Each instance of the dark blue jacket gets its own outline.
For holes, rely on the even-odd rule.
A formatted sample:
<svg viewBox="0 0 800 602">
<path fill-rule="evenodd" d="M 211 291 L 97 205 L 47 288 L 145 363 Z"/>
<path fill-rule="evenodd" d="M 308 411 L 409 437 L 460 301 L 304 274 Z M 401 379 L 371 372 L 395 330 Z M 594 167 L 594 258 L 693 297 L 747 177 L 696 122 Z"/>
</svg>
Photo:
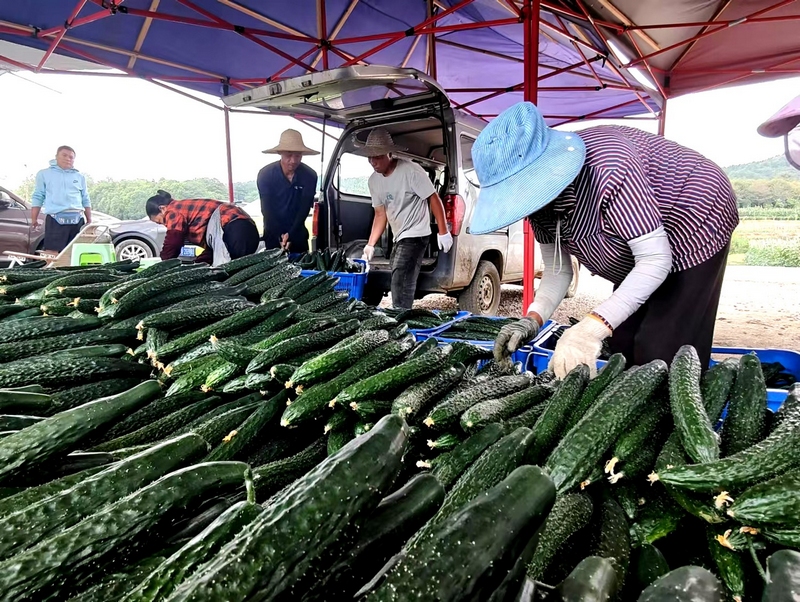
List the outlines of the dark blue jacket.
<svg viewBox="0 0 800 602">
<path fill-rule="evenodd" d="M 282 171 L 279 160 L 262 168 L 257 176 L 257 185 L 260 197 L 264 226 L 264 241 L 267 249 L 279 248 L 282 234 L 289 233 L 290 251 L 294 253 L 303 253 L 308 251 L 309 234 L 305 226 L 305 221 L 312 207 L 317 187 L 317 174 L 313 169 L 301 163 L 295 172 L 292 182 L 288 181 Z"/>
</svg>

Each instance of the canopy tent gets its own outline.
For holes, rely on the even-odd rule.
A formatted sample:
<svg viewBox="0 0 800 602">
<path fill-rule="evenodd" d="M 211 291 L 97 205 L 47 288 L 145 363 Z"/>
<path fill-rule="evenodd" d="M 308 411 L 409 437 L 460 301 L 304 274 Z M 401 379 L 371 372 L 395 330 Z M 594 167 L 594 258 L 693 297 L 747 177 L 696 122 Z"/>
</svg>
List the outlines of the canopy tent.
<svg viewBox="0 0 800 602">
<path fill-rule="evenodd" d="M 179 87 L 220 96 L 311 71 L 361 63 L 414 67 L 431 75 L 444 86 L 456 107 L 488 120 L 508 106 L 524 98 L 536 101 L 552 126 L 593 118 L 658 117 L 663 127 L 667 98 L 714 87 L 761 81 L 800 74 L 800 0 L 430 0 L 301 0 L 264 2 L 257 0 L 41 0 L 0 3 L 0 39 L 44 51 L 37 64 L 0 54 L 0 65 L 49 73 L 75 72 L 54 62 L 54 55 L 87 61 L 115 70 L 109 74 L 141 77 L 185 94 Z M 533 261 L 527 261 L 526 284 L 532 284 Z M 526 258 L 532 257 L 533 239 L 526 236 Z M 532 287 L 526 285 L 526 304 Z"/>
</svg>

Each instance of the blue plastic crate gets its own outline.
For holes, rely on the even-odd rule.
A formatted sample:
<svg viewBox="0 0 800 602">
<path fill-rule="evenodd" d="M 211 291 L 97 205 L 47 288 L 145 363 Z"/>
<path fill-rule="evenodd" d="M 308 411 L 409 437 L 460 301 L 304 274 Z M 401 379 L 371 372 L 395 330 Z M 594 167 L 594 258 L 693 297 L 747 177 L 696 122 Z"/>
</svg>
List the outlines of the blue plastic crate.
<svg viewBox="0 0 800 602">
<path fill-rule="evenodd" d="M 365 271 L 357 274 L 344 272 L 328 272 L 329 275 L 340 279 L 335 288 L 338 291 L 347 291 L 351 297 L 357 300 L 361 300 L 366 282 L 368 277 L 368 265 L 366 261 L 359 259 L 353 259 L 352 261 L 365 265 Z M 310 277 L 320 272 L 316 270 L 301 270 L 301 276 L 306 277 Z"/>
<path fill-rule="evenodd" d="M 418 342 L 444 331 L 455 323 L 468 317 L 472 314 L 467 311 L 459 311 L 453 319 L 437 327 L 425 329 L 409 329 L 409 332 L 413 334 Z M 433 313 L 439 314 L 440 310 L 433 310 Z"/>
</svg>

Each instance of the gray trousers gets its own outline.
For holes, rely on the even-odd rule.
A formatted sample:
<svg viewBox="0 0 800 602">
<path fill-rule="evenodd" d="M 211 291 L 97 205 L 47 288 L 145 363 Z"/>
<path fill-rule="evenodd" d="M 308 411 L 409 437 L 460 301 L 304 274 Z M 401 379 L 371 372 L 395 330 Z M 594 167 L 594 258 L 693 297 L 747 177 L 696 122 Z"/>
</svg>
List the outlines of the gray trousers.
<svg viewBox="0 0 800 602">
<path fill-rule="evenodd" d="M 410 309 L 414 300 L 418 276 L 421 268 L 423 256 L 428 244 L 428 237 L 414 237 L 402 239 L 394 243 L 390 258 L 392 303 L 395 308 Z"/>
</svg>

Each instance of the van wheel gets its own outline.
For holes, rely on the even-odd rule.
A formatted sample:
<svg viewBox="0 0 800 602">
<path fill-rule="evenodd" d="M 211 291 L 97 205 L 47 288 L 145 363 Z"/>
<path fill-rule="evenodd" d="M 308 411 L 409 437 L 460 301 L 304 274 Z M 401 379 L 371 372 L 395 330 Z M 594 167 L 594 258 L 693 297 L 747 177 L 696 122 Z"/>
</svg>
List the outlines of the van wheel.
<svg viewBox="0 0 800 602">
<path fill-rule="evenodd" d="M 564 298 L 570 298 L 574 297 L 577 293 L 579 282 L 580 262 L 574 257 L 572 257 L 573 278 L 567 291 Z"/>
<path fill-rule="evenodd" d="M 460 293 L 458 299 L 460 309 L 479 315 L 496 315 L 500 304 L 501 288 L 500 276 L 496 267 L 491 261 L 481 260 L 478 265 L 474 276 L 469 286 Z"/>
</svg>

